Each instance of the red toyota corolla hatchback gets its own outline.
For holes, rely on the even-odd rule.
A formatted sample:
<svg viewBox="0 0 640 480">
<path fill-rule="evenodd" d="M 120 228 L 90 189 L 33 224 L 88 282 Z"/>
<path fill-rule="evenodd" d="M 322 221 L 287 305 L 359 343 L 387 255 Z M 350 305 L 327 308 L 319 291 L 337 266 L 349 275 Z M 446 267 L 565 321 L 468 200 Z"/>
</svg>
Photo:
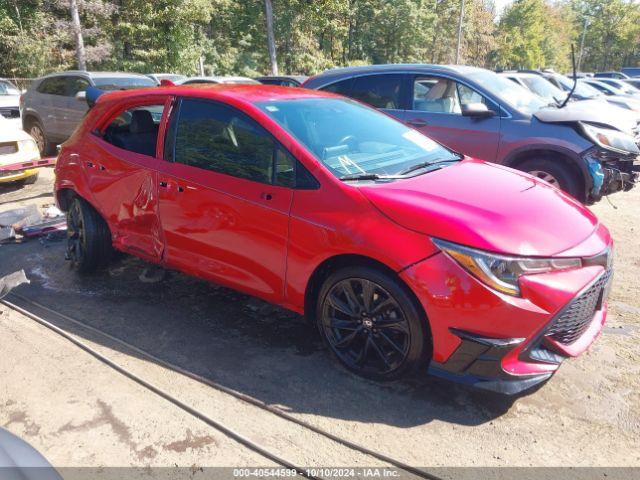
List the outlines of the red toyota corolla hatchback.
<svg viewBox="0 0 640 480">
<path fill-rule="evenodd" d="M 107 262 L 112 248 L 261 297 L 312 318 L 332 353 L 348 370 L 377 380 L 393 379 L 419 369 L 495 391 L 516 393 L 548 379 L 564 359 L 583 353 L 598 335 L 605 320 L 607 291 L 611 278 L 612 240 L 606 228 L 585 208 L 552 186 L 515 170 L 462 157 L 387 116 L 357 102 L 322 92 L 266 86 L 210 86 L 202 87 L 163 87 L 102 95 L 73 136 L 63 146 L 57 163 L 55 190 L 59 206 L 68 213 L 68 256 L 81 272 L 91 271 Z"/>
</svg>

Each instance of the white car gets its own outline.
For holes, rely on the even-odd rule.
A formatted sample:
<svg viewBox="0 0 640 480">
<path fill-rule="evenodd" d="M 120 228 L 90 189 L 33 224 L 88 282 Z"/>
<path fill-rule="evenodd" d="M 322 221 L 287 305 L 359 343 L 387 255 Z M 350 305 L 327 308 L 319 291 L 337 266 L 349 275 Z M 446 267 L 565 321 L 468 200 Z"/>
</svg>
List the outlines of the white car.
<svg viewBox="0 0 640 480">
<path fill-rule="evenodd" d="M 19 102 L 21 91 L 12 83 L 6 79 L 0 78 L 0 116 L 4 117 L 21 128 Z"/>
<path fill-rule="evenodd" d="M 0 184 L 20 181 L 26 184 L 34 184 L 38 177 L 38 168 L 44 166 L 52 165 L 56 159 L 41 159 L 37 145 L 34 139 L 11 121 L 0 116 Z"/>
</svg>

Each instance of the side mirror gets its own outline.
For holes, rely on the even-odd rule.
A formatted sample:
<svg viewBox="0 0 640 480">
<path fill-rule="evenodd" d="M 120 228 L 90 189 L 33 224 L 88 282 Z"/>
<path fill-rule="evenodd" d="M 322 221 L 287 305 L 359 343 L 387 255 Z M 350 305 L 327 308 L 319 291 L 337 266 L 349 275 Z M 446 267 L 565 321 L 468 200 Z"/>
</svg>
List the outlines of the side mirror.
<svg viewBox="0 0 640 480">
<path fill-rule="evenodd" d="M 486 118 L 491 117 L 497 115 L 494 111 L 489 109 L 484 103 L 471 103 L 467 104 L 463 104 L 461 107 L 461 111 L 463 116 L 475 118 Z"/>
<path fill-rule="evenodd" d="M 83 90 L 76 93 L 75 98 L 76 100 L 84 102 L 86 101 L 86 91 Z"/>
</svg>

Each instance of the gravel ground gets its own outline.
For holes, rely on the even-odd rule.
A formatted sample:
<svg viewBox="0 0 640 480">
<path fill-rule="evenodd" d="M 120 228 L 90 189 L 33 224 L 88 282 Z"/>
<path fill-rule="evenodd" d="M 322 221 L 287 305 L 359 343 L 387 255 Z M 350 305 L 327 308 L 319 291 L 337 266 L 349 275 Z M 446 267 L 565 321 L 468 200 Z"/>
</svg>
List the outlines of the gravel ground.
<svg viewBox="0 0 640 480">
<path fill-rule="evenodd" d="M 410 464 L 422 466 L 640 466 L 640 292 L 637 286 L 640 274 L 639 210 L 640 188 L 631 192 L 614 196 L 591 208 L 611 230 L 615 241 L 616 272 L 610 300 L 610 316 L 603 334 L 585 355 L 565 362 L 556 375 L 539 390 L 515 399 L 486 394 L 430 377 L 382 385 L 357 378 L 332 363 L 313 331 L 296 315 L 227 289 L 172 272 L 155 284 L 139 280 L 147 264 L 127 256 L 114 263 L 106 272 L 81 278 L 65 264 L 63 242 L 34 242 L 0 246 L 0 275 L 23 267 L 32 283 L 15 291 L 86 322 L 176 365 L 284 410 L 297 417 Z M 101 364 L 60 337 L 2 306 L 0 318 L 0 425 L 30 442 L 56 466 L 159 466 L 268 465 L 265 460 Z M 378 465 L 370 460 L 205 387 L 140 358 L 135 354 L 55 319 L 59 325 L 111 357 L 249 437 L 304 465 Z M 23 188 L 0 187 L 0 212 L 21 205 L 50 203 L 52 171 L 44 171 L 37 184 Z"/>
</svg>

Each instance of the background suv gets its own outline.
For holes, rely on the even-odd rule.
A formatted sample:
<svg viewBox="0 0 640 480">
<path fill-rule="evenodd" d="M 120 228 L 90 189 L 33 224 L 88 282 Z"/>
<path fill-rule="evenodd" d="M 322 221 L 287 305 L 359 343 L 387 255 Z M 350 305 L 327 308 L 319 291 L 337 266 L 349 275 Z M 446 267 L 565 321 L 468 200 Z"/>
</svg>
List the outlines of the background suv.
<svg viewBox="0 0 640 480">
<path fill-rule="evenodd" d="M 42 155 L 48 155 L 53 153 L 56 145 L 63 142 L 69 138 L 86 113 L 88 106 L 85 100 L 85 91 L 87 87 L 94 86 L 103 90 L 115 90 L 156 86 L 155 81 L 144 75 L 128 73 L 68 71 L 52 74 L 35 80 L 27 91 L 20 99 L 20 108 L 23 128 L 34 138 Z"/>
<path fill-rule="evenodd" d="M 637 175 L 633 161 L 640 155 L 637 116 L 602 102 L 573 102 L 560 109 L 555 101 L 550 103 L 506 78 L 484 69 L 464 66 L 424 65 L 377 65 L 330 70 L 305 82 L 303 87 L 329 91 L 352 97 L 381 109 L 451 149 L 469 156 L 506 165 L 529 173 L 559 187 L 584 203 L 597 201 L 604 195 L 632 187 Z"/>
</svg>

